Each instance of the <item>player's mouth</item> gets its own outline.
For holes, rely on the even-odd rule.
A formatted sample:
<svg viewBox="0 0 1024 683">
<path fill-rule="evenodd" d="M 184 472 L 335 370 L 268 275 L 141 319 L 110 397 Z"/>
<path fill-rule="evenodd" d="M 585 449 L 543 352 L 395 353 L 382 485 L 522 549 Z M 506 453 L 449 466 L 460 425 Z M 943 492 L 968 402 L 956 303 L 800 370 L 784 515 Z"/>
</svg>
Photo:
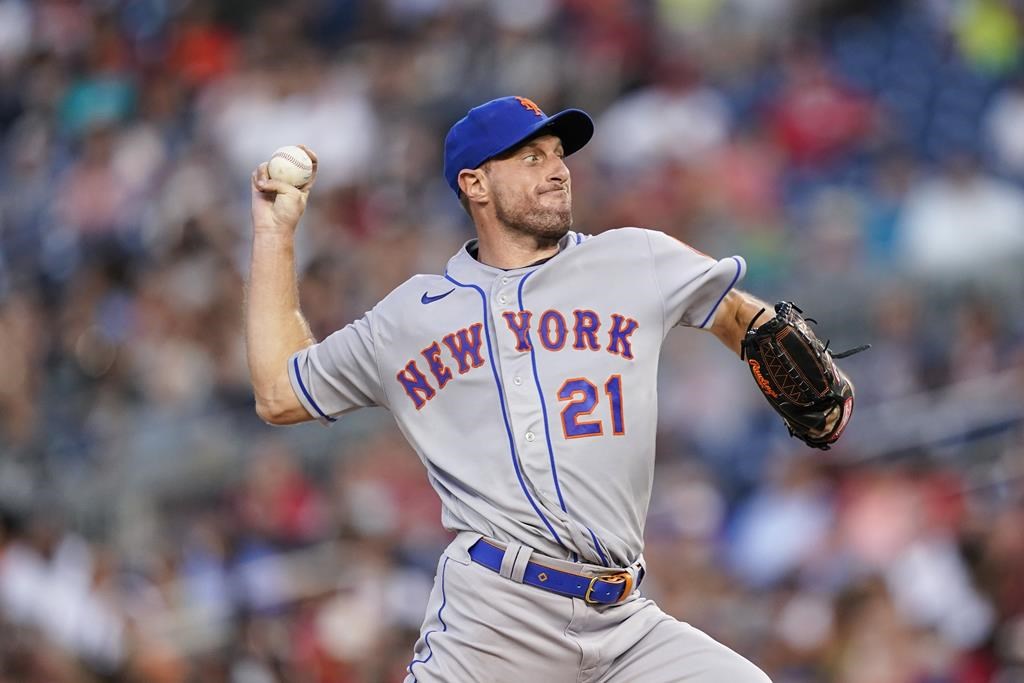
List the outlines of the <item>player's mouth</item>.
<svg viewBox="0 0 1024 683">
<path fill-rule="evenodd" d="M 569 193 L 568 186 L 564 185 L 559 185 L 557 186 L 549 187 L 541 190 L 539 193 L 541 195 L 556 193 L 564 193 L 567 197 Z"/>
</svg>

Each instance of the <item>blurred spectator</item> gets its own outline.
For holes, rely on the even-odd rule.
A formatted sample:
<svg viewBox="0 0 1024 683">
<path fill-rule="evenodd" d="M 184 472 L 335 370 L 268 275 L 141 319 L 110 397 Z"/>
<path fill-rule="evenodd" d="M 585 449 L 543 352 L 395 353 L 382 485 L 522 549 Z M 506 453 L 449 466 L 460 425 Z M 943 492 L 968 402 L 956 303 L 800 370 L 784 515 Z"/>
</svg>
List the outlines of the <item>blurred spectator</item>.
<svg viewBox="0 0 1024 683">
<path fill-rule="evenodd" d="M 236 67 L 239 49 L 236 38 L 226 27 L 220 26 L 213 21 L 214 5 L 196 2 L 187 5 L 183 14 L 171 31 L 171 46 L 169 52 L 169 64 L 184 85 L 201 86 L 230 74 Z"/>
<path fill-rule="evenodd" d="M 1024 115 L 1024 78 L 1018 77 L 1008 88 L 996 95 L 985 122 L 988 146 L 987 150 L 995 159 L 1000 169 L 1018 179 L 1024 179 L 1024 135 L 1018 123 Z"/>
<path fill-rule="evenodd" d="M 953 29 L 958 40 L 959 47 L 965 58 L 976 67 L 983 70 L 997 72 L 1005 71 L 1019 63 L 1021 44 L 1020 18 L 1011 3 L 1006 3 L 995 0 L 969 0 L 961 4 L 954 16 Z"/>
<path fill-rule="evenodd" d="M 898 266 L 899 257 L 897 241 L 899 226 L 909 193 L 915 184 L 917 169 L 913 160 L 905 151 L 895 151 L 885 154 L 875 167 L 872 180 L 870 200 L 865 208 L 864 237 L 870 263 L 877 264 L 886 270 Z"/>
<path fill-rule="evenodd" d="M 20 0 L 3 0 L 0 4 L 0 74 L 7 74 L 15 67 L 28 51 L 32 45 L 32 34 L 31 30 L 32 16 L 28 4 Z"/>
<path fill-rule="evenodd" d="M 39 365 L 39 355 L 42 349 L 39 339 L 41 334 L 39 312 L 26 295 L 10 297 L 0 305 L 0 346 L 4 351 L 0 356 L 0 375 L 5 379 L 0 385 L 0 438 L 9 446 L 24 445 L 30 438 L 36 423 L 37 399 L 40 380 L 30 369 Z"/>
<path fill-rule="evenodd" d="M 764 487 L 740 506 L 733 521 L 733 538 L 730 546 L 732 570 L 751 587 L 762 588 L 776 583 L 791 575 L 820 551 L 833 520 L 833 513 L 828 484 L 815 472 L 813 463 L 808 460 L 777 463 L 776 481 Z"/>
<path fill-rule="evenodd" d="M 113 129 L 104 127 L 95 127 L 85 134 L 79 159 L 59 182 L 55 194 L 58 199 L 57 216 L 61 226 L 68 228 L 76 237 L 94 246 L 106 238 L 116 238 L 121 231 L 129 229 L 132 216 L 129 210 L 129 188 L 121 179 L 113 167 L 113 149 L 116 139 Z"/>
<path fill-rule="evenodd" d="M 336 66 L 325 60 L 311 48 L 292 38 L 290 42 L 279 45 L 265 66 L 245 69 L 219 81 L 204 95 L 201 110 L 208 135 L 229 162 L 231 172 L 237 177 L 246 179 L 255 166 L 267 157 L 267 150 L 300 140 L 316 150 L 319 159 L 318 188 L 326 192 L 339 185 L 349 185 L 366 180 L 366 168 L 380 152 L 376 119 L 367 99 L 365 78 L 357 70 Z"/>
<path fill-rule="evenodd" d="M 935 283 L 952 283 L 989 278 L 1012 263 L 1018 263 L 1024 252 L 1024 194 L 1021 189 L 984 173 L 973 159 L 960 156 L 949 160 L 941 175 L 924 179 L 907 197 L 905 211 L 899 226 L 899 241 L 904 259 L 909 269 Z"/>
<path fill-rule="evenodd" d="M 1024 679 L 1024 508 L 1022 504 L 1024 328 L 1016 316 L 1024 285 L 1024 151 L 1019 2 L 1003 0 L 761 2 L 756 0 L 588 0 L 324 2 L 0 0 L 0 279 L 0 683 L 92 683 L 97 680 L 161 683 L 390 683 L 403 680 L 440 552 L 449 539 L 423 466 L 382 411 L 360 411 L 333 429 L 269 430 L 254 415 L 240 327 L 249 238 L 248 174 L 280 144 L 307 143 L 320 155 L 320 177 L 298 238 L 299 284 L 307 317 L 319 339 L 360 314 L 413 272 L 435 272 L 469 235 L 465 216 L 440 176 L 443 133 L 468 107 L 501 93 L 528 95 L 547 109 L 584 106 L 599 120 L 594 144 L 572 159 L 576 229 L 591 234 L 620 224 L 658 227 L 708 253 L 748 258 L 747 288 L 763 297 L 789 297 L 809 310 L 836 348 L 870 341 L 872 350 L 841 363 L 858 386 L 858 412 L 844 440 L 826 454 L 804 454 L 752 387 L 746 367 L 698 330 L 674 330 L 663 355 L 658 466 L 647 531 L 645 594 L 656 595 L 667 610 L 755 658 L 778 683 L 1006 683 Z"/>
<path fill-rule="evenodd" d="M 26 544 L 15 541 L 4 549 L 0 574 L 0 602 L 4 612 L 14 623 L 38 629 L 55 643 L 103 670 L 109 670 L 119 663 L 123 653 L 123 624 L 115 606 L 95 583 L 97 578 L 94 552 L 83 539 L 73 534 L 65 534 L 48 519 L 40 517 L 31 529 Z"/>
<path fill-rule="evenodd" d="M 773 102 L 769 104 L 773 129 L 778 142 L 794 164 L 822 164 L 833 160 L 840 154 L 849 150 L 866 136 L 872 124 L 873 111 L 870 102 L 841 85 L 835 75 L 828 70 L 817 54 L 797 50 L 784 61 L 785 71 L 781 87 Z"/>
<path fill-rule="evenodd" d="M 598 160 L 619 174 L 656 173 L 666 164 L 697 164 L 724 142 L 729 124 L 727 107 L 722 97 L 711 88 L 700 83 L 692 64 L 681 58 L 667 58 L 656 68 L 654 84 L 627 95 L 610 107 L 598 121 L 595 152 Z"/>
</svg>

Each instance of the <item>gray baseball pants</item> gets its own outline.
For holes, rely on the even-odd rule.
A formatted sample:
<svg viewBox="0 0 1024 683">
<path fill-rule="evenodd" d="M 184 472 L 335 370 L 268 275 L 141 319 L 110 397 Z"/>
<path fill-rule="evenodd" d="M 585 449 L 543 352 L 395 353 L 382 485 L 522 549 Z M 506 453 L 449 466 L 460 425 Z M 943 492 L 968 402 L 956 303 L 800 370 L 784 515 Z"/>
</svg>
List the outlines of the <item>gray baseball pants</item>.
<svg viewBox="0 0 1024 683">
<path fill-rule="evenodd" d="M 752 663 L 698 630 L 667 615 L 654 602 L 636 593 L 617 605 L 596 606 L 511 580 L 471 561 L 466 548 L 480 536 L 461 534 L 441 557 L 426 616 L 405 683 L 770 683 L 769 678 Z"/>
</svg>

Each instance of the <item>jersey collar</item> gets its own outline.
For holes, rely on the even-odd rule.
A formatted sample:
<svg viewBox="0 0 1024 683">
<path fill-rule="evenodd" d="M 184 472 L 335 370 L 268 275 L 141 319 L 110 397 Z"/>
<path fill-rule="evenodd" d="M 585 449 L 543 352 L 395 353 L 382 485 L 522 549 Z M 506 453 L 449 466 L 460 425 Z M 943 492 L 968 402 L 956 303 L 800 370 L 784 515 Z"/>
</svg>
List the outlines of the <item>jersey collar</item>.
<svg viewBox="0 0 1024 683">
<path fill-rule="evenodd" d="M 532 271 L 555 259 L 567 250 L 576 246 L 579 242 L 579 235 L 570 230 L 559 242 L 559 251 L 554 255 L 535 264 L 515 269 L 505 270 L 492 266 L 487 265 L 477 260 L 473 255 L 477 250 L 478 239 L 474 238 L 466 242 L 448 262 L 444 273 L 460 282 L 482 285 L 490 283 L 495 277 L 521 274 Z"/>
</svg>

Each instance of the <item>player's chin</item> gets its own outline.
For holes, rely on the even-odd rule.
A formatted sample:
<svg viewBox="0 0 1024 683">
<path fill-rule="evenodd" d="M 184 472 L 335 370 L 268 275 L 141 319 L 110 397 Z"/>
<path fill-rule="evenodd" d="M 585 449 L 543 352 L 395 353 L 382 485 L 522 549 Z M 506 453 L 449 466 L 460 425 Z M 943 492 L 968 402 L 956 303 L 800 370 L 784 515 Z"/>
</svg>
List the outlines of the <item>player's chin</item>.
<svg viewBox="0 0 1024 683">
<path fill-rule="evenodd" d="M 540 201 L 537 208 L 538 212 L 561 219 L 567 218 L 571 222 L 572 207 L 570 195 L 562 192 L 550 192 L 540 196 Z"/>
<path fill-rule="evenodd" d="M 559 205 L 550 205 L 538 207 L 536 214 L 540 219 L 540 221 L 549 226 L 560 226 L 564 224 L 568 227 L 572 227 L 572 212 L 570 204 L 566 203 Z"/>
<path fill-rule="evenodd" d="M 567 191 L 561 190 L 543 192 L 539 196 L 541 203 L 547 206 L 560 206 L 571 207 L 571 196 Z"/>
<path fill-rule="evenodd" d="M 534 232 L 537 236 L 556 241 L 566 235 L 572 227 L 572 218 L 571 213 L 562 215 L 564 214 L 549 215 L 547 220 L 540 224 L 534 226 Z"/>
</svg>

